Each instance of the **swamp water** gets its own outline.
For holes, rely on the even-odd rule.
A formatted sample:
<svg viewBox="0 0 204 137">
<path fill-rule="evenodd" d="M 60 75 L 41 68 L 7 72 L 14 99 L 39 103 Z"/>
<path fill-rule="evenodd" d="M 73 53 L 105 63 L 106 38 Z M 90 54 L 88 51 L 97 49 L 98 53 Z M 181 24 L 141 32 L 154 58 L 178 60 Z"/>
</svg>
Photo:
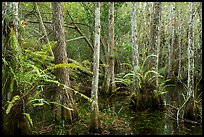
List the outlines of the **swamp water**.
<svg viewBox="0 0 204 137">
<path fill-rule="evenodd" d="M 102 135 L 202 135 L 202 125 L 194 125 L 190 124 L 186 125 L 180 121 L 178 126 L 176 121 L 171 119 L 168 112 L 164 111 L 162 112 L 158 111 L 152 112 L 136 112 L 132 111 L 129 107 L 130 100 L 130 96 L 124 95 L 117 95 L 105 96 L 99 95 L 99 101 L 100 121 L 102 129 Z M 43 109 L 37 111 L 37 113 L 33 112 L 33 115 L 31 114 L 34 123 L 33 134 L 58 135 L 89 135 L 88 131 L 90 119 L 89 117 L 91 104 L 86 99 L 79 97 L 78 103 L 79 114 L 79 118 L 71 124 L 66 125 L 62 123 L 60 124 L 55 124 L 54 119 L 54 113 L 53 109 L 50 109 L 50 106 L 46 106 L 47 110 Z M 183 103 L 183 99 L 181 94 L 185 92 L 181 87 L 176 86 L 174 87 L 169 87 L 167 94 L 165 94 L 166 98 L 166 103 L 178 107 Z"/>
<path fill-rule="evenodd" d="M 131 111 L 129 107 L 130 97 L 126 96 L 117 96 L 105 97 L 99 96 L 99 105 L 100 111 L 103 111 L 112 113 L 112 115 L 117 116 L 124 119 L 126 121 L 124 122 L 126 126 L 123 126 L 123 128 L 116 128 L 109 133 L 112 135 L 202 135 L 202 125 L 188 124 L 188 125 L 181 122 L 180 121 L 178 126 L 176 122 L 176 121 L 169 117 L 169 115 L 166 111 L 162 112 L 158 111 L 152 112 L 137 112 Z M 171 104 L 171 102 L 174 102 L 174 106 L 178 107 L 178 106 L 182 105 L 182 98 L 181 98 L 177 95 L 178 91 L 183 92 L 180 88 L 176 87 L 172 87 L 168 89 L 168 93 L 166 95 L 166 102 L 167 104 Z"/>
</svg>

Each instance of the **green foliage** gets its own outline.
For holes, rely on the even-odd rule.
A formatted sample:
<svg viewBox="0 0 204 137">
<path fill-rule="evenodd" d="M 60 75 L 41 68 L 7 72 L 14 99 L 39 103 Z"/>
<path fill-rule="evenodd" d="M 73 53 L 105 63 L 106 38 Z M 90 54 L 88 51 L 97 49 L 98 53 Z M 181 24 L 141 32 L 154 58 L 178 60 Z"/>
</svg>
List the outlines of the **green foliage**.
<svg viewBox="0 0 204 137">
<path fill-rule="evenodd" d="M 43 35 L 41 28 L 37 22 L 38 18 L 35 13 L 35 8 L 34 3 L 19 2 L 19 20 L 29 19 L 31 22 L 25 27 L 19 24 L 18 28 L 19 32 L 19 37 L 24 41 L 19 44 L 18 40 L 12 28 L 8 39 L 3 38 L 2 45 L 3 54 L 2 59 L 2 100 L 3 104 L 6 108 L 2 107 L 6 114 L 11 114 L 12 108 L 17 101 L 21 99 L 25 95 L 30 95 L 25 99 L 26 109 L 25 116 L 29 124 L 33 125 L 32 120 L 27 109 L 30 105 L 34 108 L 52 104 L 67 107 L 55 102 L 47 101 L 43 92 L 49 92 L 48 89 L 52 88 L 51 85 L 62 86 L 71 90 L 82 98 L 92 102 L 93 100 L 73 88 L 73 84 L 83 83 L 85 81 L 89 84 L 90 80 L 93 75 L 91 68 L 92 52 L 83 38 L 75 41 L 66 41 L 69 58 L 77 60 L 71 63 L 54 65 L 54 58 L 49 55 L 50 46 L 53 48 L 56 44 L 51 35 L 52 31 L 52 16 L 50 6 L 50 2 L 39 3 L 39 8 L 51 43 L 44 44 L 43 39 Z M 120 86 L 124 86 L 130 91 L 133 83 L 136 79 L 139 89 L 145 89 L 152 84 L 154 96 L 158 96 L 166 94 L 166 88 L 173 85 L 167 84 L 170 80 L 163 80 L 163 76 L 167 75 L 167 65 L 165 65 L 168 61 L 164 60 L 169 56 L 166 43 L 168 35 L 171 37 L 172 30 L 167 34 L 167 27 L 173 28 L 174 20 L 167 20 L 168 16 L 173 17 L 174 12 L 171 7 L 175 3 L 170 3 L 162 2 L 161 31 L 161 48 L 158 72 L 153 69 L 149 69 L 147 61 L 150 57 L 157 58 L 156 54 L 147 56 L 151 46 L 149 39 L 150 35 L 149 31 L 152 24 L 149 20 L 153 13 L 153 3 L 137 3 L 137 17 L 139 53 L 139 62 L 142 62 L 137 73 L 132 72 L 133 68 L 131 64 L 132 49 L 130 19 L 130 3 L 124 2 L 119 3 L 115 2 L 115 57 L 117 56 L 118 62 L 114 62 L 119 66 L 118 72 L 114 81 Z M 78 3 L 69 2 L 63 3 L 64 11 L 66 39 L 68 40 L 81 36 L 75 29 L 68 28 L 74 25 L 67 13 L 68 11 L 84 35 L 93 45 L 94 41 L 94 2 L 76 2 Z M 186 52 L 188 43 L 188 25 L 189 7 L 190 3 L 176 3 L 177 14 L 181 13 L 182 20 L 179 20 L 178 16 L 175 17 L 177 29 L 182 24 L 182 31 L 183 35 L 178 37 L 175 42 L 181 38 L 182 55 L 181 57 L 182 73 L 178 79 L 180 83 L 184 84 L 187 92 L 187 87 L 184 81 L 187 75 L 187 67 L 185 67 L 187 60 Z M 202 65 L 198 62 L 202 62 L 201 40 L 201 16 L 202 4 L 196 2 L 194 12 L 194 42 L 195 62 L 194 74 L 196 81 L 195 89 L 196 91 L 202 78 Z M 104 39 L 102 49 L 107 46 L 108 40 L 108 2 L 101 4 L 101 35 Z M 59 68 L 69 68 L 69 72 L 72 85 L 68 87 L 59 82 L 52 73 Z M 2 16 L 3 26 L 8 25 L 14 16 L 8 11 L 8 7 L 2 6 Z M 173 51 L 174 56 L 172 69 L 176 74 L 178 62 L 178 49 L 176 42 Z M 158 87 L 155 87 L 155 79 L 160 77 Z M 199 98 L 202 94 L 196 92 L 195 96 Z M 62 121 L 62 130 L 67 129 Z M 107 67 L 107 64 L 103 63 L 103 68 Z M 100 69 L 100 77 L 104 72 Z M 182 93 L 185 101 L 187 96 Z M 6 97 L 11 95 L 11 100 Z M 168 12 L 170 7 L 171 13 Z M 102 51 L 101 57 L 104 56 Z M 60 134 L 64 134 L 62 131 Z"/>
<path fill-rule="evenodd" d="M 33 122 L 31 118 L 29 113 L 22 113 L 26 116 L 26 120 L 29 124 L 29 125 L 33 126 Z"/>
<path fill-rule="evenodd" d="M 9 40 L 10 51 L 8 51 L 8 53 L 11 57 L 13 60 L 11 61 L 14 65 L 11 67 L 18 67 L 14 64 L 20 64 L 21 63 L 22 53 L 21 49 L 19 45 L 18 40 L 16 37 L 15 33 L 13 29 L 11 29 Z"/>
<path fill-rule="evenodd" d="M 6 110 L 6 114 L 8 114 L 10 111 L 13 105 L 16 101 L 20 99 L 19 95 L 17 95 L 13 97 L 11 101 L 6 101 L 8 102 L 8 106 Z"/>
<path fill-rule="evenodd" d="M 129 40 L 126 42 L 121 43 L 117 41 L 116 42 L 116 48 L 117 46 L 116 51 L 118 55 L 118 57 L 123 63 L 127 63 L 131 62 L 131 54 L 130 54 L 132 51 L 132 45 L 131 40 L 130 42 L 128 37 L 127 39 Z"/>
<path fill-rule="evenodd" d="M 171 81 L 171 79 L 168 79 L 163 82 L 161 82 L 157 88 L 158 89 L 153 90 L 153 92 L 156 97 L 160 95 L 166 94 L 167 92 L 166 88 L 168 87 L 175 86 L 172 84 L 165 84 L 169 81 Z"/>
<path fill-rule="evenodd" d="M 157 77 L 162 77 L 160 78 L 164 77 L 162 76 L 157 72 L 154 70 L 149 70 L 145 72 L 141 71 L 136 73 L 138 80 L 138 85 L 140 89 L 141 89 L 145 88 L 142 86 L 151 85 L 152 83 L 152 81 L 153 83 L 157 75 Z M 149 75 L 152 74 L 154 75 Z"/>
<path fill-rule="evenodd" d="M 76 94 L 78 94 L 82 97 L 86 99 L 90 102 L 91 102 L 95 101 L 85 95 L 76 90 L 72 89 L 73 88 L 66 86 L 68 85 L 63 84 L 56 80 L 46 79 L 42 79 L 45 81 L 50 83 L 54 83 L 58 85 L 56 86 L 64 86 L 62 87 L 67 88 L 71 90 Z"/>
</svg>

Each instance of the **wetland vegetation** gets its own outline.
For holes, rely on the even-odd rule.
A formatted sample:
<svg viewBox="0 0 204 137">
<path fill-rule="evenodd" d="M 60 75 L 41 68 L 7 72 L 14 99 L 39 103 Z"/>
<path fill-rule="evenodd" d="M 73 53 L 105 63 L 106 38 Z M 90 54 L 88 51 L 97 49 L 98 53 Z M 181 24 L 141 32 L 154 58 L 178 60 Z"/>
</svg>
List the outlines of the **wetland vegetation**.
<svg viewBox="0 0 204 137">
<path fill-rule="evenodd" d="M 2 135 L 106 135 L 202 135 L 202 2 L 197 2 L 2 2 Z"/>
</svg>

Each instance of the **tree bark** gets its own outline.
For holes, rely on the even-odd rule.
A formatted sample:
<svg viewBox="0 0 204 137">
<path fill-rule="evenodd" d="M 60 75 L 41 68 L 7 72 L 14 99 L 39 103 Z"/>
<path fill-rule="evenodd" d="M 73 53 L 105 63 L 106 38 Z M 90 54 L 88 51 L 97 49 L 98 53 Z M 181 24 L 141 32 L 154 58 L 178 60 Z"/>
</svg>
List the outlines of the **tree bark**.
<svg viewBox="0 0 204 137">
<path fill-rule="evenodd" d="M 188 46 L 187 50 L 188 62 L 188 78 L 187 82 L 188 90 L 188 96 L 192 96 L 194 99 L 194 50 L 193 35 L 193 28 L 194 24 L 193 19 L 194 14 L 193 11 L 195 4 L 194 2 L 191 2 L 190 7 L 189 19 L 188 26 Z"/>
<path fill-rule="evenodd" d="M 179 20 L 178 33 L 179 31 L 179 43 L 178 44 L 179 48 L 178 59 L 179 57 L 178 70 L 178 76 L 180 79 L 182 71 L 181 70 L 182 55 L 182 34 L 183 36 L 182 30 L 182 26 L 183 22 L 181 16 L 182 12 L 182 8 L 180 8 L 180 11 L 178 16 Z"/>
<path fill-rule="evenodd" d="M 131 22 L 132 38 L 132 58 L 133 72 L 136 74 L 137 70 L 138 71 L 139 64 L 138 45 L 138 40 L 137 29 L 136 14 L 136 3 L 132 2 L 131 5 Z M 132 86 L 133 91 L 136 91 L 138 89 L 137 84 L 137 78 L 134 74 L 134 78 L 133 76 L 134 80 L 133 87 Z"/>
<path fill-rule="evenodd" d="M 172 39 L 171 44 L 171 56 L 170 56 L 172 61 L 176 59 L 175 58 L 176 50 L 175 51 L 176 47 L 177 42 L 176 44 L 176 37 L 177 39 L 176 34 L 176 22 L 177 8 L 176 2 L 174 2 L 173 11 L 173 16 L 172 14 L 173 18 L 173 22 L 172 20 L 173 24 L 172 27 L 173 25 L 172 33 L 172 37 L 171 41 Z M 170 79 L 171 78 L 175 76 L 175 68 L 177 68 L 177 66 L 174 66 L 178 64 L 171 62 L 171 69 L 169 75 Z"/>
<path fill-rule="evenodd" d="M 158 32 L 159 18 L 160 16 L 159 15 L 161 8 L 161 2 L 154 2 L 153 7 L 153 16 L 151 30 L 151 46 L 150 48 L 151 54 L 157 55 L 157 47 L 156 49 L 157 43 Z M 155 59 L 152 59 L 151 62 L 151 66 L 152 68 L 156 68 L 156 63 Z"/>
<path fill-rule="evenodd" d="M 114 4 L 113 2 L 109 2 L 109 35 L 108 39 L 107 56 L 107 63 L 108 65 L 106 69 L 106 74 L 104 82 L 105 83 L 104 86 L 104 90 L 106 94 L 112 93 L 116 88 L 116 86 L 114 80 L 115 75 L 114 70 L 115 60 L 115 56 L 114 52 L 115 54 L 114 41 Z"/>
<path fill-rule="evenodd" d="M 161 3 L 160 2 L 158 9 L 158 24 L 157 29 L 156 44 L 157 49 L 156 53 L 157 51 L 156 55 L 157 53 L 156 67 L 156 72 L 158 72 L 159 64 L 160 52 L 160 48 L 161 34 L 160 36 L 161 32 L 161 15 L 162 11 L 161 7 Z M 158 75 L 156 75 L 156 86 L 158 87 L 159 86 L 159 82 Z"/>
<path fill-rule="evenodd" d="M 91 99 L 93 100 L 91 108 L 90 117 L 90 124 L 89 131 L 95 133 L 99 131 L 100 127 L 99 115 L 98 98 L 98 89 L 99 71 L 99 67 L 100 49 L 100 2 L 96 2 L 95 5 L 95 38 L 94 47 L 94 51 L 93 62 L 94 60 L 93 69 L 92 87 L 91 92 Z"/>
<path fill-rule="evenodd" d="M 63 8 L 60 2 L 53 2 L 52 5 L 53 22 L 54 28 L 54 38 L 56 42 L 57 40 L 57 44 L 53 49 L 54 56 L 55 60 L 55 64 L 66 64 L 68 63 L 67 58 L 66 43 L 65 38 L 64 23 L 63 12 Z M 76 115 L 76 104 L 73 98 L 73 94 L 71 90 L 66 88 L 62 86 L 58 86 L 56 90 L 55 98 L 56 102 L 58 102 L 63 105 L 64 105 L 69 108 L 74 109 L 72 110 L 68 110 L 60 106 L 57 106 L 56 109 L 56 120 L 58 121 L 61 119 L 63 119 L 68 122 L 72 122 Z M 67 68 L 58 68 L 55 73 L 57 80 L 61 83 L 69 87 L 70 85 L 69 75 L 68 70 Z"/>
<path fill-rule="evenodd" d="M 171 17 L 171 6 L 168 2 L 168 6 L 170 7 L 168 11 L 168 16 L 167 23 L 168 21 L 167 26 L 167 33 L 166 31 L 167 35 L 167 41 L 166 42 L 168 46 L 168 60 L 167 58 L 168 62 L 168 68 L 167 66 L 168 71 L 167 69 L 168 75 L 167 73 L 168 77 L 167 75 L 168 79 L 170 76 L 170 74 L 172 70 L 172 57 L 171 59 L 172 55 L 172 50 L 170 40 L 170 31 L 171 33 L 170 28 L 171 30 L 170 25 L 171 20 L 172 22 Z"/>
<path fill-rule="evenodd" d="M 2 44 L 2 51 L 5 51 L 3 55 L 4 56 L 5 56 L 6 61 L 10 62 L 11 66 L 14 71 L 14 72 L 19 71 L 20 65 L 21 64 L 17 63 L 20 59 L 19 60 L 19 55 L 16 54 L 19 54 L 18 49 L 13 47 L 14 46 L 10 39 L 11 39 L 11 30 L 13 30 L 14 34 L 18 41 L 18 20 L 19 22 L 18 13 L 18 2 L 5 2 L 3 3 L 5 7 L 2 11 L 3 12 L 5 16 L 7 16 L 12 17 L 8 20 L 4 20 L 3 18 L 3 35 L 2 39 L 4 42 L 4 44 Z M 7 100 L 11 100 L 14 94 L 18 94 L 16 93 L 17 88 L 13 88 L 15 91 L 16 92 L 9 91 L 10 87 L 10 82 L 13 78 L 14 77 L 12 73 L 11 74 L 8 67 L 8 71 L 6 71 L 7 75 L 7 79 L 8 83 L 6 83 Z M 15 84 L 12 85 L 16 86 L 16 83 L 17 82 L 14 82 Z M 20 47 L 19 48 L 20 50 Z"/>
</svg>

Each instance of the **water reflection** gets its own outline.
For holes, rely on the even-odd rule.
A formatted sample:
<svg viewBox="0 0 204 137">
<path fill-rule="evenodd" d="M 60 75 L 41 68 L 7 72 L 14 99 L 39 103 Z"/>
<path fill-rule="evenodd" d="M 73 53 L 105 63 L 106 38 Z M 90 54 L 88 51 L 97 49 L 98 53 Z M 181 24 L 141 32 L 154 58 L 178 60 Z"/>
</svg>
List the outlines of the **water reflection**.
<svg viewBox="0 0 204 137">
<path fill-rule="evenodd" d="M 99 97 L 100 110 L 106 110 L 106 113 L 109 108 L 109 112 L 113 115 L 117 115 L 121 117 L 125 118 L 126 122 L 131 129 L 132 130 L 128 130 L 124 129 L 124 130 L 120 129 L 120 131 L 116 130 L 111 132 L 111 134 L 120 135 L 202 135 L 202 125 L 184 125 L 183 123 L 179 123 L 179 128 L 175 121 L 171 119 L 167 113 L 168 112 L 162 112 L 158 111 L 152 112 L 134 112 L 129 109 L 129 99 L 131 99 L 127 96 L 118 96 L 104 97 Z M 167 99 L 167 104 L 169 100 L 170 101 L 171 100 Z M 179 99 L 180 103 L 181 99 Z"/>
</svg>

